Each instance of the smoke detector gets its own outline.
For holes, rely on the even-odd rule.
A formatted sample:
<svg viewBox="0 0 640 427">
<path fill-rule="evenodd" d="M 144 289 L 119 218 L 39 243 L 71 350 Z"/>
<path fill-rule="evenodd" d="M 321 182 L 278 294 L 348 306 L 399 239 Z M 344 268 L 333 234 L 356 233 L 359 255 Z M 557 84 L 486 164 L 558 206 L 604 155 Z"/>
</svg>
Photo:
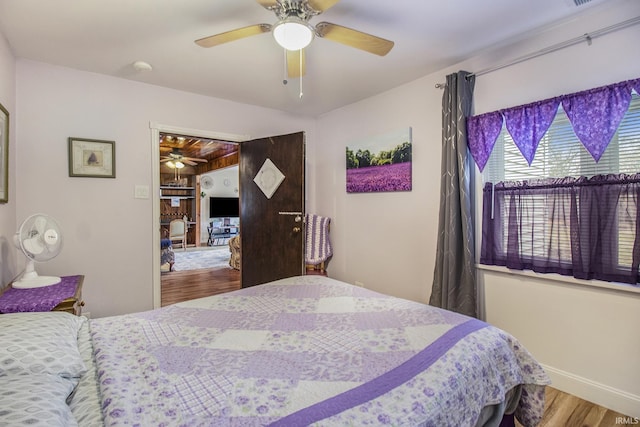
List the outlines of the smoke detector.
<svg viewBox="0 0 640 427">
<path fill-rule="evenodd" d="M 152 66 L 148 63 L 144 61 L 137 61 L 133 63 L 133 68 L 137 71 L 152 71 Z"/>
</svg>

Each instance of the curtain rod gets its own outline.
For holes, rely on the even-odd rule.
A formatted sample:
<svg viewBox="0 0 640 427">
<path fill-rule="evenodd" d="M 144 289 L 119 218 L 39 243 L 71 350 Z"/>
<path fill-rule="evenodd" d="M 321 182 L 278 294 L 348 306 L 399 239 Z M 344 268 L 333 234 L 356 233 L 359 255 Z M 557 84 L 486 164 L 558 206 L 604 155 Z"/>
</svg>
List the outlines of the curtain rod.
<svg viewBox="0 0 640 427">
<path fill-rule="evenodd" d="M 638 24 L 640 23 L 640 16 L 634 18 L 597 30 L 551 46 L 524 56 L 515 59 L 509 62 L 505 63 L 478 71 L 467 76 L 467 77 L 484 75 L 504 68 L 560 50 L 577 44 L 586 41 L 588 45 L 591 45 L 594 38 Z M 434 87 L 441 89 L 445 87 L 447 83 L 437 83 Z"/>
</svg>

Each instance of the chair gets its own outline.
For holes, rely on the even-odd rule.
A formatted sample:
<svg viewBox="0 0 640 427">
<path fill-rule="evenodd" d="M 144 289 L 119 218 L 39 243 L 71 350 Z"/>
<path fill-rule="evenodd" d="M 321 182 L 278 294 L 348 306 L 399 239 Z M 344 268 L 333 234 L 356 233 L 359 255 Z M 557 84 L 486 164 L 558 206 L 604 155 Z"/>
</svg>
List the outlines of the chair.
<svg viewBox="0 0 640 427">
<path fill-rule="evenodd" d="M 230 260 L 229 261 L 229 265 L 236 270 L 240 270 L 241 266 L 241 250 L 240 235 L 238 234 L 229 239 L 228 243 L 231 254 Z"/>
<path fill-rule="evenodd" d="M 173 267 L 175 260 L 175 256 L 173 252 L 171 240 L 168 238 L 162 238 L 161 241 L 161 262 L 160 260 L 161 268 L 160 266 L 161 272 L 168 272 L 173 271 Z"/>
<path fill-rule="evenodd" d="M 170 222 L 169 227 L 169 238 L 171 242 L 179 242 L 182 246 L 183 250 L 186 250 L 187 234 L 187 226 L 186 222 L 182 219 L 175 219 Z"/>
<path fill-rule="evenodd" d="M 326 264 L 333 253 L 329 236 L 330 224 L 331 218 L 312 214 L 307 214 L 305 220 L 305 256 L 306 274 L 314 274 L 327 275 L 326 270 Z"/>
<path fill-rule="evenodd" d="M 214 230 L 213 224 L 210 222 L 208 226 L 207 224 L 207 233 L 208 235 L 207 246 L 213 246 L 214 244 L 213 234 Z"/>
</svg>

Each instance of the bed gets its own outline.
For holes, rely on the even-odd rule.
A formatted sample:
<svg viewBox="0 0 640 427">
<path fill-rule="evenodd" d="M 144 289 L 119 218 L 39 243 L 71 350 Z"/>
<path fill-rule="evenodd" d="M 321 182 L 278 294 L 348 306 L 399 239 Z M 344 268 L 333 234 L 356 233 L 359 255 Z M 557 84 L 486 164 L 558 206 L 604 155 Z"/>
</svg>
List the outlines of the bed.
<svg viewBox="0 0 640 427">
<path fill-rule="evenodd" d="M 350 426 L 374 425 L 411 426 L 498 426 L 504 414 L 513 414 L 525 427 L 538 424 L 544 408 L 544 386 L 550 382 L 543 369 L 513 336 L 484 322 L 426 305 L 378 293 L 322 276 L 299 276 L 145 312 L 89 320 L 66 313 L 23 313 L 0 315 L 0 424 L 107 426 Z"/>
</svg>

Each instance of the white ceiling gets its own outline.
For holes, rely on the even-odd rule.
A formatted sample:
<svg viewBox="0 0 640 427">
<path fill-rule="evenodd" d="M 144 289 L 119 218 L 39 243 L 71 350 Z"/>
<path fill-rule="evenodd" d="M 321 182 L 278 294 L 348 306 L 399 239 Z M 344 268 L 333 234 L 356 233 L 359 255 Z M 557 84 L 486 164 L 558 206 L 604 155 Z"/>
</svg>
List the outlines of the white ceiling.
<svg viewBox="0 0 640 427">
<path fill-rule="evenodd" d="M 387 56 L 381 57 L 317 37 L 307 49 L 307 74 L 302 80 L 304 96 L 299 98 L 299 79 L 292 79 L 284 86 L 284 55 L 269 33 L 254 36 L 211 48 L 198 47 L 193 40 L 257 23 L 275 23 L 276 15 L 250 0 L 0 0 L 0 30 L 9 42 L 15 56 L 212 96 L 306 115 L 315 116 L 371 96 L 459 62 L 483 50 L 521 38 L 525 34 L 572 18 L 604 2 L 611 3 L 618 0 L 595 0 L 578 7 L 570 0 L 343 0 L 321 15 L 311 19 L 311 24 L 328 21 L 394 41 L 396 45 Z M 136 71 L 132 65 L 138 59 L 153 65 L 153 71 Z"/>
</svg>

